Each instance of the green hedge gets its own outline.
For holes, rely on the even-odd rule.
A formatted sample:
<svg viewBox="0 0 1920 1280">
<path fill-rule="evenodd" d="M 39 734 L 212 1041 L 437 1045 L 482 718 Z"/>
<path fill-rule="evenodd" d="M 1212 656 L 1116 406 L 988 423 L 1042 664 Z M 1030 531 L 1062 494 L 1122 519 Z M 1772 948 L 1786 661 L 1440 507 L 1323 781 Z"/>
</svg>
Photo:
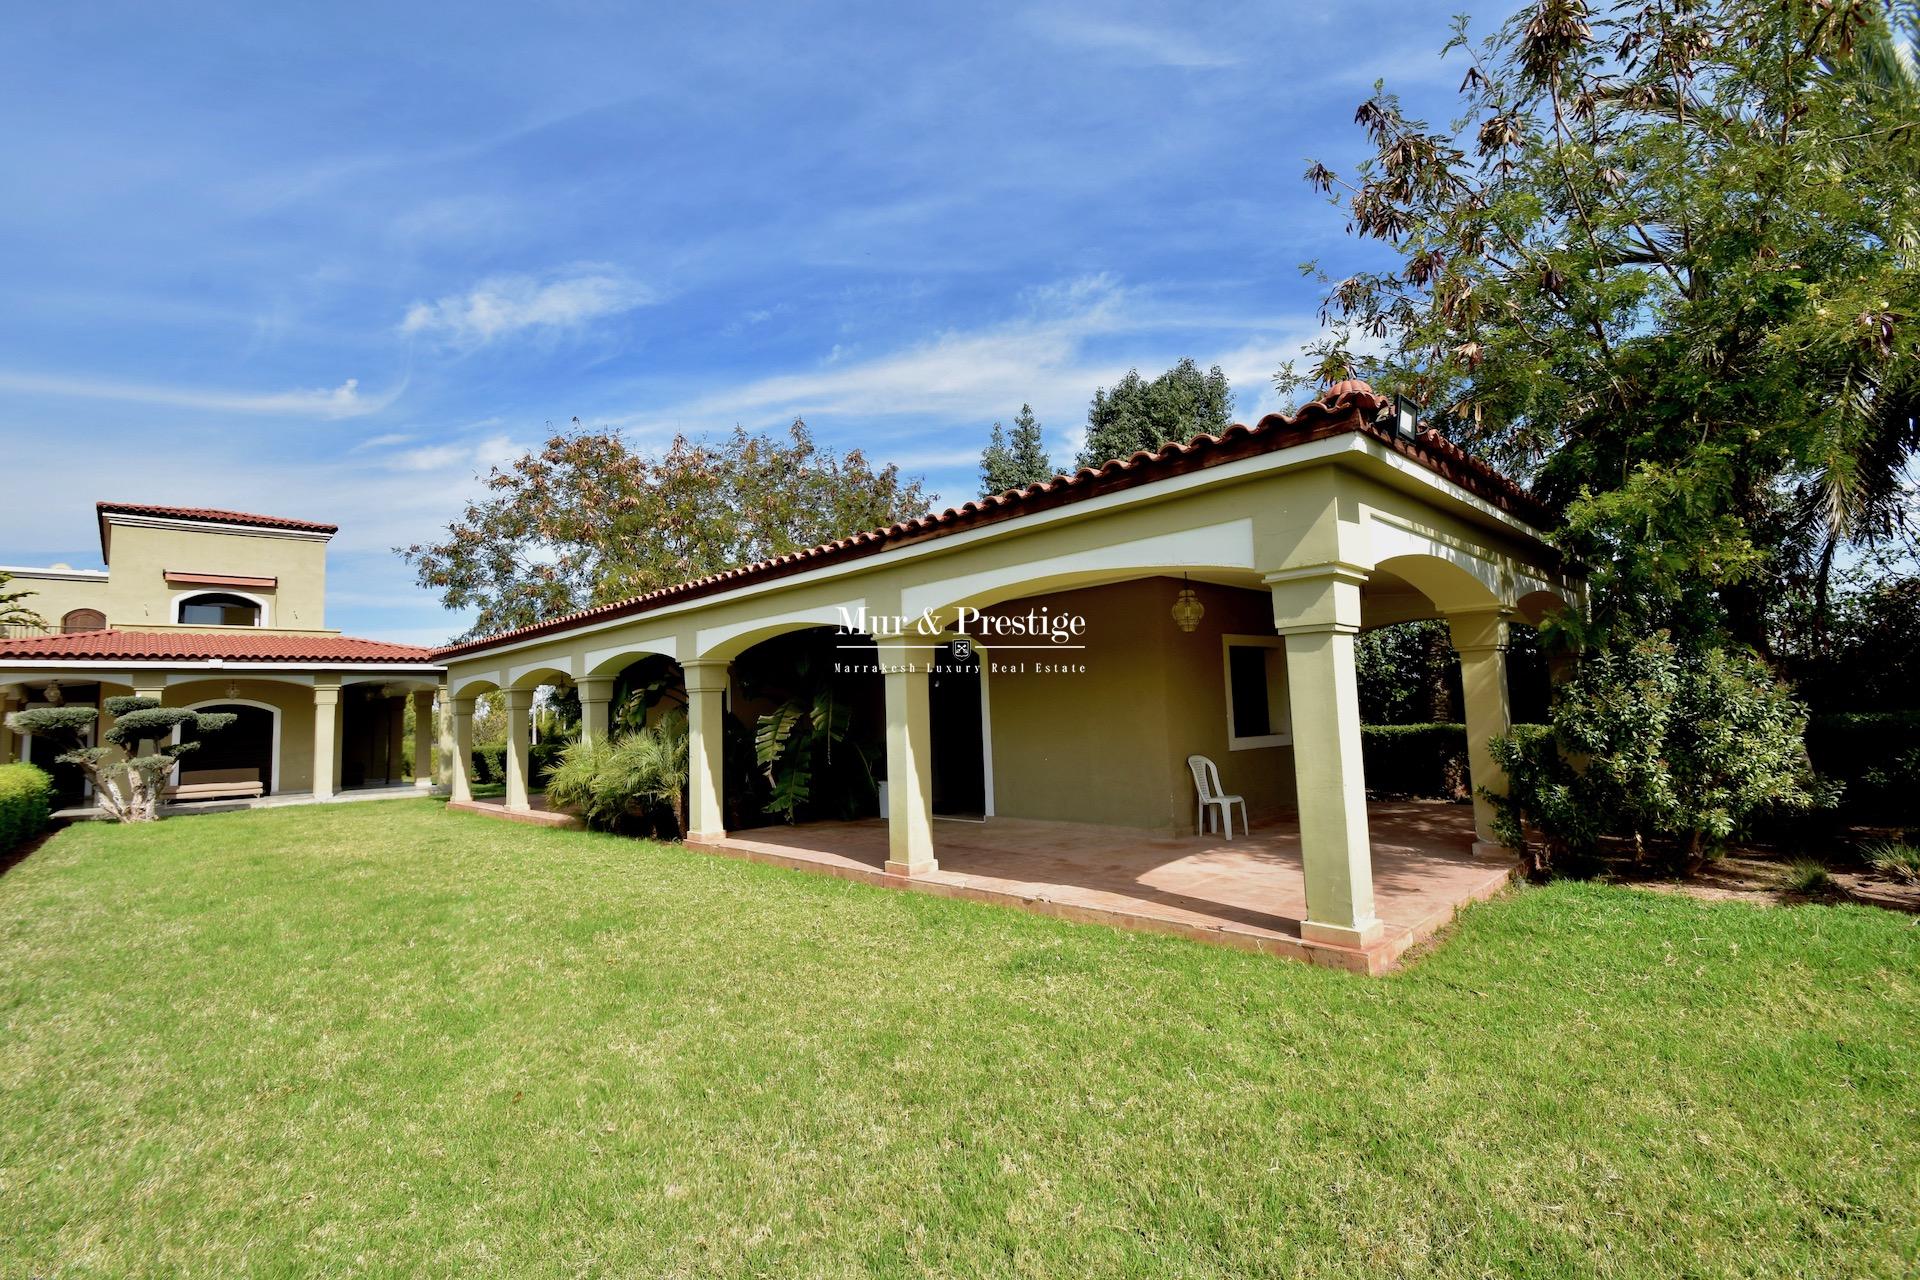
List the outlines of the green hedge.
<svg viewBox="0 0 1920 1280">
<path fill-rule="evenodd" d="M 479 784 L 491 784 L 504 782 L 504 762 L 505 748 L 504 744 L 475 745 L 472 750 L 472 781 Z"/>
<path fill-rule="evenodd" d="M 480 784 L 496 784 L 505 782 L 505 743 L 496 743 L 476 746 L 472 750 L 473 767 L 471 774 L 473 782 Z M 530 787 L 538 788 L 544 786 L 553 769 L 558 765 L 560 756 L 568 742 L 550 739 L 532 745 L 529 750 Z"/>
<path fill-rule="evenodd" d="M 1375 795 L 1454 798 L 1465 788 L 1468 776 L 1466 728 L 1456 722 L 1398 725 L 1363 725 L 1362 742 L 1367 789 Z"/>
<path fill-rule="evenodd" d="M 0 767 L 0 855 L 8 852 L 40 833 L 47 825 L 52 808 L 53 782 L 49 774 L 30 764 L 20 763 Z"/>
<path fill-rule="evenodd" d="M 1424 723 L 1399 725 L 1364 725 L 1361 730 L 1367 791 L 1377 796 L 1459 799 L 1467 796 L 1470 778 L 1465 725 L 1457 723 Z M 1516 725 L 1515 729 L 1546 727 Z"/>
<path fill-rule="evenodd" d="M 530 746 L 529 757 L 530 785 L 537 788 L 545 787 L 553 770 L 558 766 L 562 753 L 569 742 L 558 739 L 545 739 Z"/>
<path fill-rule="evenodd" d="M 1840 802 L 1841 814 L 1851 819 L 1915 825 L 1920 822 L 1920 711 L 1827 714 L 1809 719 L 1806 740 L 1811 761 L 1819 773 L 1845 786 Z"/>
</svg>

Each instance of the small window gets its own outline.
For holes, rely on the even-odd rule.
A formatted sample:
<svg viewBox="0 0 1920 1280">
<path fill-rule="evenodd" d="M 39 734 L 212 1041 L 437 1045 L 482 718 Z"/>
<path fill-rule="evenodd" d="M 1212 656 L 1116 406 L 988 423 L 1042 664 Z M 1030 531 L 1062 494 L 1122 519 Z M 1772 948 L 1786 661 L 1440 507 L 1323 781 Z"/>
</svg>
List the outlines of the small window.
<svg viewBox="0 0 1920 1280">
<path fill-rule="evenodd" d="M 1248 636 L 1226 636 L 1223 641 L 1227 701 L 1229 750 L 1241 750 L 1290 744 L 1291 740 L 1284 643 L 1280 637 Z"/>
<path fill-rule="evenodd" d="M 61 632 L 66 633 L 81 633 L 99 631 L 106 628 L 105 614 L 97 610 L 86 608 L 70 610 L 61 618 Z"/>
<path fill-rule="evenodd" d="M 258 604 L 241 596 L 218 593 L 209 593 L 186 598 L 180 602 L 178 620 L 181 624 L 223 626 L 259 626 L 261 610 Z"/>
</svg>

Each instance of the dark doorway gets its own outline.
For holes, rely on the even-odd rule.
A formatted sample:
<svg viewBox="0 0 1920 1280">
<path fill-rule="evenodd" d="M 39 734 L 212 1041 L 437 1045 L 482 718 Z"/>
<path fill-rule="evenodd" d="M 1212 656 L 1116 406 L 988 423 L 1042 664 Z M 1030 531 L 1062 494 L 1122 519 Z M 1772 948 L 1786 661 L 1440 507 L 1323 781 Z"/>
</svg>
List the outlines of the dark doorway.
<svg viewBox="0 0 1920 1280">
<path fill-rule="evenodd" d="M 950 646 L 934 651 L 929 694 L 932 749 L 932 808 L 936 815 L 960 818 L 985 819 L 984 739 L 979 658 L 968 645 L 963 655 Z"/>
<path fill-rule="evenodd" d="M 191 722 L 180 726 L 181 742 L 195 741 L 200 744 L 180 761 L 180 782 L 189 783 L 195 776 L 216 773 L 226 775 L 218 781 L 259 781 L 263 794 L 272 794 L 275 715 L 266 708 L 242 704 L 216 704 L 196 708 L 202 713 L 234 714 L 235 722 L 201 739 Z"/>
<path fill-rule="evenodd" d="M 21 735 L 21 759 L 46 771 L 52 778 L 54 793 L 52 805 L 57 809 L 81 807 L 91 803 L 91 790 L 85 774 L 78 765 L 60 762 L 54 758 L 67 750 L 65 745 L 32 735 Z M 53 705 L 73 707 L 98 706 L 99 686 L 61 684 L 59 704 L 45 702 L 30 695 L 26 705 L 28 709 Z M 86 746 L 98 743 L 98 722 L 86 731 L 83 740 Z"/>
</svg>

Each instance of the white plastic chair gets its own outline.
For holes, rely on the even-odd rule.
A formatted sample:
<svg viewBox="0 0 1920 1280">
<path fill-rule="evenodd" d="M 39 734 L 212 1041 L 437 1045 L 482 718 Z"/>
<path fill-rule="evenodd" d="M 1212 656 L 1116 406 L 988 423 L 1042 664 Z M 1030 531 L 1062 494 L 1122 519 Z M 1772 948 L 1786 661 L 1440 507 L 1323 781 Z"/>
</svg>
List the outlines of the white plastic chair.
<svg viewBox="0 0 1920 1280">
<path fill-rule="evenodd" d="M 1250 831 L 1250 822 L 1243 796 L 1223 794 L 1217 769 L 1213 761 L 1202 755 L 1191 755 L 1187 759 L 1198 793 L 1197 821 L 1203 834 L 1212 830 L 1208 822 L 1208 808 L 1217 807 L 1225 838 L 1229 841 L 1233 838 L 1232 830 L 1231 805 L 1238 804 L 1242 812 L 1243 830 Z"/>
</svg>

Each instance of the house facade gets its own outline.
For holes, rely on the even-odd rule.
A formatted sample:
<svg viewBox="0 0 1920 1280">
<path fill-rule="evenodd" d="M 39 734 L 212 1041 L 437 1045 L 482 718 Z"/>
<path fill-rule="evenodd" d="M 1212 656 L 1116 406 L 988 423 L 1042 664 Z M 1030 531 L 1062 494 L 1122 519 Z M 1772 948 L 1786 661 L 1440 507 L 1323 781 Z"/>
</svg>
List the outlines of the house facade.
<svg viewBox="0 0 1920 1280">
<path fill-rule="evenodd" d="M 1294 935 L 1317 946 L 1365 951 L 1380 944 L 1356 683 L 1354 638 L 1365 627 L 1444 618 L 1461 659 L 1473 787 L 1505 786 L 1486 744 L 1509 726 L 1505 657 L 1511 622 L 1538 622 L 1575 599 L 1580 587 L 1544 536 L 1552 517 L 1522 490 L 1433 433 L 1402 419 L 1364 382 L 1340 383 L 1301 410 L 915 520 L 500 635 L 445 647 L 453 759 L 468 760 L 475 697 L 502 692 L 509 716 L 506 811 L 531 813 L 527 750 L 530 709 L 541 685 L 575 685 L 589 737 L 608 733 L 617 690 L 638 663 L 668 675 L 686 702 L 691 742 L 689 840 L 719 847 L 728 843 L 730 777 L 724 744 L 757 709 L 740 671 L 783 637 L 810 632 L 863 687 L 883 739 L 885 875 L 905 879 L 936 875 L 936 818 L 1108 824 L 1178 841 L 1200 828 L 1192 757 L 1214 761 L 1224 790 L 1242 796 L 1253 822 L 1296 822 L 1307 907 Z M 1475 849 L 1498 856 L 1488 804 L 1474 802 Z M 451 771 L 455 804 L 469 804 L 464 767 Z"/>
<path fill-rule="evenodd" d="M 428 760 L 435 733 L 434 697 L 444 671 L 423 648 L 346 636 L 326 626 L 326 553 L 336 525 L 224 510 L 101 501 L 96 507 L 103 568 L 2 566 L 47 626 L 14 629 L 0 638 L 0 763 L 25 758 L 54 772 L 64 805 L 88 804 L 87 787 L 77 771 L 49 760 L 49 746 L 4 728 L 4 712 L 57 703 L 103 707 L 110 697 L 137 694 L 159 698 L 165 705 L 234 713 L 237 721 L 184 759 L 176 781 L 184 795 L 239 798 L 304 796 L 323 800 L 356 789 L 430 782 Z M 420 726 L 410 759 L 403 745 L 408 701 Z"/>
</svg>

